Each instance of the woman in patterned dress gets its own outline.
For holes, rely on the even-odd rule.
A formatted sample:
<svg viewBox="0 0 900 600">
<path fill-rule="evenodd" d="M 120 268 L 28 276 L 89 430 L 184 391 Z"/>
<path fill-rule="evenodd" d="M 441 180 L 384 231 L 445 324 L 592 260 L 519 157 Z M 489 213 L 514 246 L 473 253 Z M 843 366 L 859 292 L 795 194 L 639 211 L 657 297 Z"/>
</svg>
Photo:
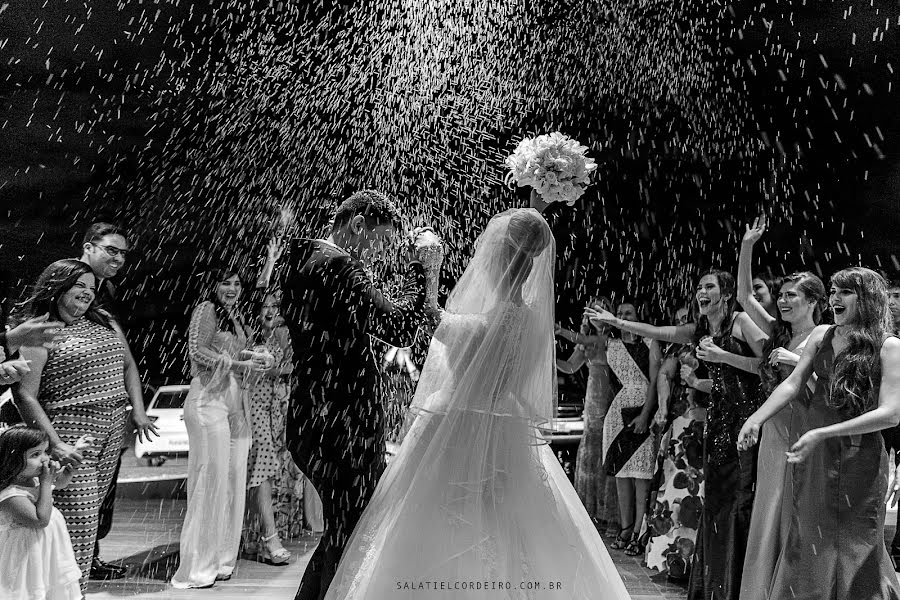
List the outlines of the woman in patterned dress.
<svg viewBox="0 0 900 600">
<path fill-rule="evenodd" d="M 247 486 L 254 501 L 250 507 L 259 516 L 260 538 L 261 545 L 259 552 L 263 561 L 275 565 L 287 564 L 292 554 L 282 546 L 278 533 L 273 506 L 273 484 L 285 469 L 279 453 L 279 412 L 281 399 L 287 395 L 285 377 L 293 371 L 292 351 L 288 331 L 284 328 L 278 328 L 279 300 L 274 294 L 265 294 L 258 319 L 259 331 L 258 344 L 254 350 L 271 354 L 273 359 L 270 367 L 252 378 L 249 390 L 252 439 L 248 463 L 248 481 Z"/>
<path fill-rule="evenodd" d="M 76 467 L 71 483 L 65 489 L 54 492 L 54 503 L 66 520 L 77 562 L 82 572 L 82 588 L 87 582 L 96 538 L 101 504 L 112 481 L 126 427 L 126 407 L 130 401 L 139 436 L 148 437 L 157 430 L 145 414 L 136 365 L 126 349 L 123 333 L 108 314 L 94 306 L 96 280 L 89 266 L 77 260 L 66 259 L 55 262 L 45 269 L 38 279 L 32 295 L 16 312 L 24 319 L 47 313 L 65 323 L 58 344 L 49 350 L 41 347 L 23 347 L 20 351 L 22 358 L 31 361 L 31 371 L 23 376 L 15 395 L 17 407 L 27 425 L 43 430 L 50 438 L 51 453 L 64 465 L 70 464 Z"/>
<path fill-rule="evenodd" d="M 619 516 L 622 527 L 620 534 L 609 547 L 624 550 L 630 557 L 642 554 L 641 530 L 646 513 L 651 481 L 654 475 L 656 450 L 655 436 L 648 430 L 657 406 L 656 383 L 660 361 L 659 345 L 654 341 L 647 343 L 636 335 L 626 333 L 619 338 L 610 338 L 607 343 L 607 359 L 622 387 L 613 400 L 604 422 L 603 453 L 607 474 L 615 476 L 619 507 Z M 617 307 L 618 318 L 630 321 L 636 320 L 637 314 L 633 304 L 623 303 Z M 629 445 L 619 443 L 620 436 L 648 434 L 647 438 L 635 449 Z M 631 452 L 626 457 L 622 452 Z"/>
<path fill-rule="evenodd" d="M 199 304 L 192 313 L 189 329 L 188 346 L 192 377 L 184 411 L 190 446 L 188 469 L 188 501 L 180 542 L 180 564 L 172 579 L 175 588 L 209 588 L 218 580 L 230 580 L 237 558 L 244 515 L 247 460 L 251 439 L 246 392 L 240 387 L 243 376 L 264 370 L 267 365 L 257 356 L 247 359 L 247 332 L 237 307 L 242 290 L 241 280 L 235 271 L 215 272 L 213 289 L 209 299 Z"/>
<path fill-rule="evenodd" d="M 564 328 L 558 328 L 556 335 L 578 344 L 568 360 L 557 359 L 557 369 L 570 375 L 586 364 L 589 371 L 583 412 L 584 424 L 584 433 L 578 448 L 576 461 L 575 488 L 586 509 L 598 528 L 605 527 L 609 529 L 618 525 L 618 509 L 615 482 L 607 477 L 603 465 L 603 426 L 613 395 L 613 391 L 609 365 L 606 357 L 607 327 L 597 332 L 585 318 L 579 334 Z M 601 299 L 601 304 L 609 305 L 609 300 Z"/>
<path fill-rule="evenodd" d="M 707 398 L 698 388 L 702 387 L 693 371 L 700 366 L 690 345 L 672 344 L 665 353 L 658 379 L 659 407 L 655 421 L 661 429 L 672 420 L 660 443 L 656 479 L 660 482 L 648 518 L 650 537 L 647 550 L 647 566 L 665 572 L 669 581 L 686 581 L 689 577 L 703 505 L 703 445 Z M 683 308 L 688 319 L 675 318 L 678 325 L 690 322 L 688 308 Z"/>
</svg>

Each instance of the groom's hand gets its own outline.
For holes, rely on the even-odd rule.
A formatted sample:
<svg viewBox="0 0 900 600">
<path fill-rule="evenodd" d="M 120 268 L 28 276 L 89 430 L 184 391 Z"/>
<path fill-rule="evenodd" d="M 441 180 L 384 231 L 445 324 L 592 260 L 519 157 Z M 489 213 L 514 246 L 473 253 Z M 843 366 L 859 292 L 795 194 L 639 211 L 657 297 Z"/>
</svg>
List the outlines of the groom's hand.
<svg viewBox="0 0 900 600">
<path fill-rule="evenodd" d="M 444 250 L 441 240 L 431 227 L 421 227 L 415 229 L 412 234 L 412 250 L 413 260 L 419 261 L 428 269 L 433 269 L 440 266 L 443 259 Z"/>
</svg>

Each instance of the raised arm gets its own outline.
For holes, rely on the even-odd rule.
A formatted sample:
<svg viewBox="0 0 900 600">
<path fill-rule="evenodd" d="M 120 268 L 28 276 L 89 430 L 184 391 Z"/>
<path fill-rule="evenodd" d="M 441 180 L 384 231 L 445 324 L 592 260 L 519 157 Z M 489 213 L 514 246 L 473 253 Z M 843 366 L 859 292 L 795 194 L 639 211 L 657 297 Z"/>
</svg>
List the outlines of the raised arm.
<svg viewBox="0 0 900 600">
<path fill-rule="evenodd" d="M 762 236 L 766 228 L 765 216 L 755 219 L 752 226 L 747 225 L 747 230 L 743 238 L 740 251 L 737 282 L 737 300 L 749 317 L 767 337 L 772 335 L 776 325 L 776 319 L 769 314 L 755 298 L 752 291 L 752 268 L 753 248 L 755 244 Z"/>
<path fill-rule="evenodd" d="M 598 307 L 591 309 L 586 309 L 585 314 L 595 326 L 599 327 L 604 324 L 613 326 L 618 329 L 636 334 L 640 336 L 661 341 L 687 344 L 692 342 L 695 329 L 695 325 L 691 324 L 675 326 L 666 326 L 660 327 L 634 321 L 623 320 L 616 317 L 610 312 Z"/>
</svg>

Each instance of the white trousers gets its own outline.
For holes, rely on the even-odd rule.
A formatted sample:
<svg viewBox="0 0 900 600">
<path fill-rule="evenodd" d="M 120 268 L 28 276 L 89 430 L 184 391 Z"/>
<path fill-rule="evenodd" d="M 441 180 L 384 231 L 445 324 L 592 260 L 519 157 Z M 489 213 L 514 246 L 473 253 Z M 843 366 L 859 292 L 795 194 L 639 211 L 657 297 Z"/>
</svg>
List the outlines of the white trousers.
<svg viewBox="0 0 900 600">
<path fill-rule="evenodd" d="M 180 539 L 180 564 L 171 582 L 175 588 L 202 587 L 213 583 L 217 576 L 230 576 L 235 567 L 240 541 L 245 505 L 248 455 L 252 439 L 243 394 L 235 379 L 231 375 L 225 385 L 216 385 L 215 391 L 205 388 L 197 377 L 192 380 L 190 391 L 185 402 L 184 418 L 189 437 L 188 486 L 187 509 Z"/>
</svg>

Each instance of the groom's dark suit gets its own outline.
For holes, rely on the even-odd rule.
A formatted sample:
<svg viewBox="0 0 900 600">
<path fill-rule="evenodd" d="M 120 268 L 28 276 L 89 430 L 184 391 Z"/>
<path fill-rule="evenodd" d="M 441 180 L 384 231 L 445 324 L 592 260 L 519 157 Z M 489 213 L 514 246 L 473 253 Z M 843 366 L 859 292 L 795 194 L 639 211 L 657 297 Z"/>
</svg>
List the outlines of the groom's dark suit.
<svg viewBox="0 0 900 600">
<path fill-rule="evenodd" d="M 296 385 L 292 393 L 286 433 L 286 442 L 299 468 L 309 477 L 322 498 L 325 529 L 322 539 L 311 559 L 295 598 L 309 600 L 324 597 L 345 547 L 385 467 L 384 409 L 378 397 L 378 368 L 370 346 L 370 334 L 400 348 L 413 344 L 418 324 L 424 319 L 425 273 L 422 264 L 413 261 L 399 298 L 389 300 L 375 287 L 360 262 L 342 250 L 319 240 L 295 240 L 282 260 L 284 265 L 278 278 L 283 292 L 282 311 L 293 341 Z"/>
</svg>

